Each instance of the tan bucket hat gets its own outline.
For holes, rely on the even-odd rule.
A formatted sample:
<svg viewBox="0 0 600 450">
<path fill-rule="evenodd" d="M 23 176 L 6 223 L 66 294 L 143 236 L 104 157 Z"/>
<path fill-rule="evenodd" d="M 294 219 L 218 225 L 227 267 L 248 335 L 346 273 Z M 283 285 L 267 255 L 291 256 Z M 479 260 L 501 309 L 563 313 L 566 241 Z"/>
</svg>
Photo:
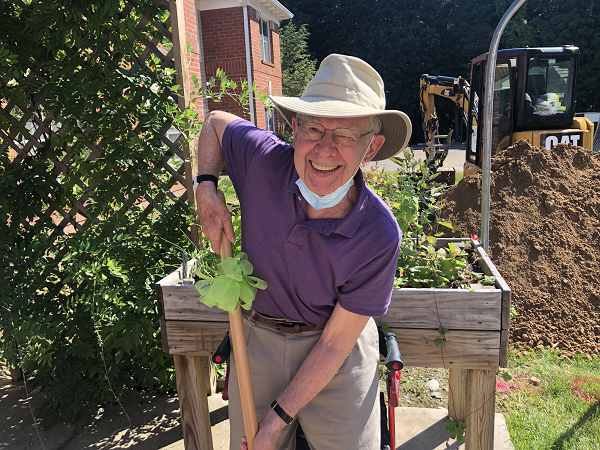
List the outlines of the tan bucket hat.
<svg viewBox="0 0 600 450">
<path fill-rule="evenodd" d="M 320 117 L 338 117 L 345 118 L 369 116 L 376 116 L 382 125 L 380 133 L 386 137 L 385 142 L 373 159 L 375 161 L 386 159 L 399 153 L 408 143 L 412 130 L 410 119 L 404 112 L 393 110 L 385 110 L 385 94 L 383 80 L 376 70 L 364 61 L 355 57 L 338 54 L 331 54 L 324 59 L 314 77 L 308 84 L 301 97 L 286 97 L 268 96 L 290 125 L 296 113 Z"/>
</svg>

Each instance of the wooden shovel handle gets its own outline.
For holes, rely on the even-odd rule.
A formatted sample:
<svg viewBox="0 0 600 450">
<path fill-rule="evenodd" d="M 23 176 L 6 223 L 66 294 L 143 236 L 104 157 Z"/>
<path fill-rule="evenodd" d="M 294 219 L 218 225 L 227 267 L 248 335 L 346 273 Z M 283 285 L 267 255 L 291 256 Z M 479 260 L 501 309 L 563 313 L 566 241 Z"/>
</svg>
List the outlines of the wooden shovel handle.
<svg viewBox="0 0 600 450">
<path fill-rule="evenodd" d="M 229 313 L 230 330 L 230 334 L 237 371 L 245 433 L 247 441 L 247 446 L 249 450 L 253 450 L 253 442 L 258 430 L 258 423 L 249 362 L 242 316 L 241 307 L 238 303 L 237 313 L 233 314 Z M 233 256 L 231 245 L 224 232 L 221 239 L 220 254 L 222 260 Z M 224 195 L 219 189 L 217 192 L 220 198 L 225 201 Z"/>
</svg>

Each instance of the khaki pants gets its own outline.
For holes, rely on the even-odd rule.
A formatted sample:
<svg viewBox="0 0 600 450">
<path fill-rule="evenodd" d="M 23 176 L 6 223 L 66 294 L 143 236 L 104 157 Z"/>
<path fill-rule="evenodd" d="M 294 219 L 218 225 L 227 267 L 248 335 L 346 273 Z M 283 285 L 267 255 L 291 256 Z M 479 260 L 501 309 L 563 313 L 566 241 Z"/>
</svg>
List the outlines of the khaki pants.
<svg viewBox="0 0 600 450">
<path fill-rule="evenodd" d="M 295 430 L 299 420 L 311 450 L 380 450 L 380 415 L 378 391 L 378 363 L 379 357 L 378 332 L 374 321 L 371 317 L 348 357 L 330 383 L 298 413 L 293 423 L 282 430 L 278 443 L 277 450 L 295 450 Z M 259 422 L 267 413 L 271 404 L 287 387 L 318 340 L 323 330 L 314 330 L 298 334 L 283 334 L 264 324 L 252 322 L 244 315 L 244 325 L 254 392 Z M 236 368 L 232 357 L 229 386 L 230 450 L 239 450 L 244 430 Z"/>
</svg>

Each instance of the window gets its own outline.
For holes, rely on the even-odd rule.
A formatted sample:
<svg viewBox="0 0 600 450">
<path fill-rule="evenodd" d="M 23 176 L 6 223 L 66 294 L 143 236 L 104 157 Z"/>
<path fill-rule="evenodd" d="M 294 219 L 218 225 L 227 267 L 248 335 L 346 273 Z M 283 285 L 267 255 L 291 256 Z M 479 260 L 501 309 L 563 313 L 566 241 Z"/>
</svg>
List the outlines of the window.
<svg viewBox="0 0 600 450">
<path fill-rule="evenodd" d="M 260 28 L 260 35 L 261 55 L 261 59 L 268 62 L 272 63 L 271 56 L 270 33 L 269 23 L 262 19 L 259 20 Z"/>
<path fill-rule="evenodd" d="M 494 82 L 493 96 L 492 100 L 493 104 L 492 111 L 492 151 L 494 155 L 497 151 L 506 149 L 511 143 L 512 120 L 511 107 L 511 65 L 508 63 L 499 62 L 496 66 Z M 514 60 L 516 66 L 516 60 L 511 59 L 511 64 Z"/>
<path fill-rule="evenodd" d="M 275 132 L 275 128 L 274 111 L 273 109 L 269 109 L 265 107 L 265 130 Z"/>
<path fill-rule="evenodd" d="M 574 79 L 575 79 L 574 70 L 575 62 L 574 58 L 555 58 L 539 57 L 537 56 L 529 58 L 526 94 L 529 98 L 528 100 L 531 104 L 527 113 L 529 115 L 554 116 L 560 114 L 564 114 L 572 108 L 573 104 L 573 100 L 572 96 Z"/>
</svg>

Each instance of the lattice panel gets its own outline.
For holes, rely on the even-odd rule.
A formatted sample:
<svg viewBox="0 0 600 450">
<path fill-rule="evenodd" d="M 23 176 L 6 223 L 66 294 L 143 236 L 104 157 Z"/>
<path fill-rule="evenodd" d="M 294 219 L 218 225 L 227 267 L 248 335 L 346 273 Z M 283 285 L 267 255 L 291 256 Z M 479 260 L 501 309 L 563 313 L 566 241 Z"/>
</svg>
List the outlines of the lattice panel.
<svg viewBox="0 0 600 450">
<path fill-rule="evenodd" d="M 44 99 L 37 97 L 27 104 L 18 104 L 13 101 L 2 101 L 1 113 L 11 126 L 0 130 L 0 150 L 9 154 L 13 164 L 26 164 L 28 159 L 49 140 L 51 146 L 55 145 L 56 139 L 64 135 L 62 128 L 65 118 L 53 116 L 44 106 Z M 155 36 L 145 41 L 136 41 L 134 46 L 137 50 L 134 60 L 141 66 L 146 66 L 147 55 L 152 54 L 159 58 L 163 65 L 174 67 L 170 18 L 163 23 L 138 11 L 134 2 L 127 1 L 118 16 L 121 20 L 136 12 L 135 17 L 141 15 L 137 28 L 151 27 Z M 62 204 L 56 199 L 49 197 L 46 202 L 46 209 L 36 212 L 41 217 L 52 217 L 57 228 L 54 232 L 65 233 L 82 231 L 84 225 L 93 219 L 86 210 L 86 204 L 94 195 L 96 185 L 87 185 L 80 179 L 77 183 L 83 194 L 69 204 Z M 185 182 L 184 164 L 172 164 L 172 162 L 185 160 L 179 143 L 174 143 L 166 135 L 172 125 L 166 124 L 159 139 L 164 143 L 165 152 L 162 162 L 162 168 L 170 177 L 171 191 L 168 196 L 173 200 L 183 203 L 187 201 Z M 61 176 L 69 174 L 78 169 L 75 163 L 82 157 L 62 143 L 62 149 L 65 156 L 59 160 L 51 160 L 53 167 L 52 175 L 56 183 L 60 183 Z M 104 155 L 101 141 L 97 144 L 87 144 L 86 156 L 87 160 L 94 160 Z M 145 214 L 162 211 L 160 207 L 151 197 L 145 194 Z M 131 131 L 131 136 L 138 136 L 142 132 L 135 126 Z M 156 2 L 169 10 L 168 1 L 160 0 Z M 84 131 L 82 138 L 88 135 L 92 130 L 93 124 Z M 40 73 L 35 67 L 31 67 L 32 72 Z M 165 45 L 165 39 L 172 45 Z M 24 226 L 32 226 L 29 222 Z"/>
</svg>

